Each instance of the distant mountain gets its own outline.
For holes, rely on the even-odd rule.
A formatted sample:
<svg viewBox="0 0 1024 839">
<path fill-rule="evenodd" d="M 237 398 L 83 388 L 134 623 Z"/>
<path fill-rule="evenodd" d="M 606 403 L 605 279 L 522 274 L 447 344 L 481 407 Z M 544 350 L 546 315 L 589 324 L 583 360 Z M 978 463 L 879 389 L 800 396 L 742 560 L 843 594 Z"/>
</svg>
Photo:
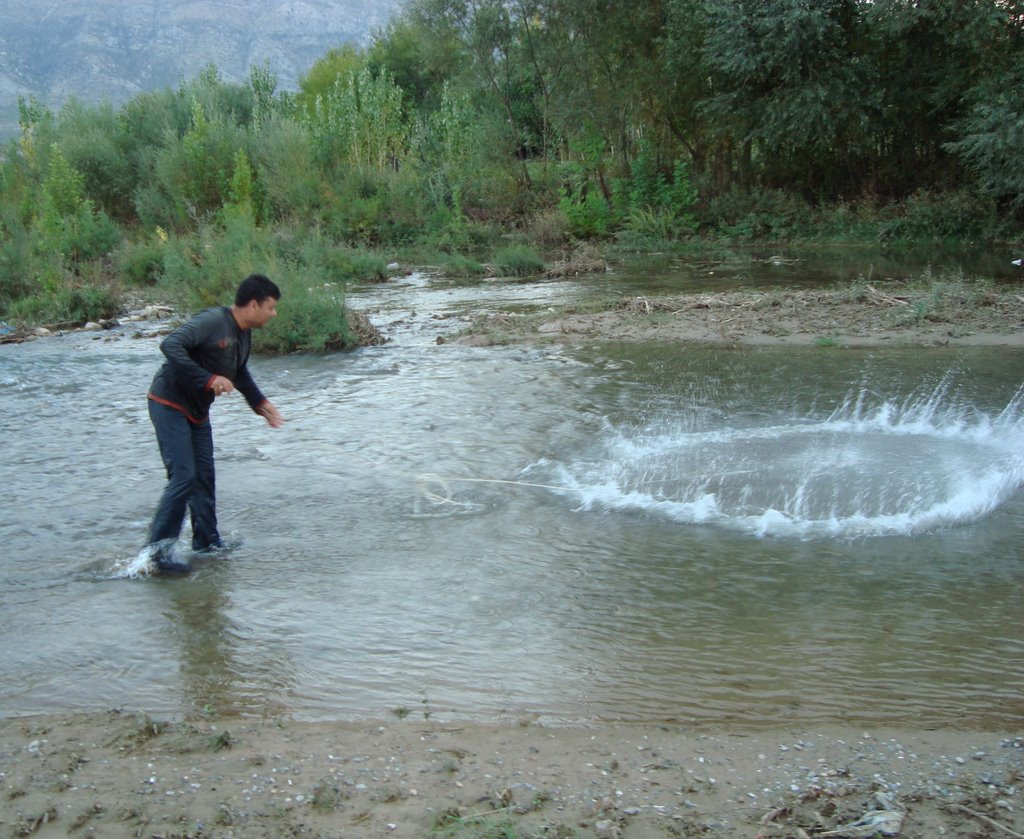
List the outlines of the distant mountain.
<svg viewBox="0 0 1024 839">
<path fill-rule="evenodd" d="M 109 0 L 0 0 L 0 138 L 17 133 L 17 97 L 32 95 L 56 109 L 71 95 L 92 103 L 105 100 L 119 104 L 144 91 L 164 88 L 192 78 L 212 62 L 226 81 L 245 81 L 251 67 L 268 63 L 282 90 L 296 90 L 299 78 L 329 49 L 350 42 L 363 45 L 400 7 L 402 0 Z"/>
</svg>

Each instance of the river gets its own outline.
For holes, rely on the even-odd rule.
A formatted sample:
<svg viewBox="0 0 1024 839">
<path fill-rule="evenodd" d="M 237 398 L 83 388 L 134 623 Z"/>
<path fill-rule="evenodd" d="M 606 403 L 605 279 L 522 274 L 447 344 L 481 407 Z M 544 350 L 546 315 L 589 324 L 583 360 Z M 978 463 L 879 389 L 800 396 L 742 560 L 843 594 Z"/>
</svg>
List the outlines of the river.
<svg viewBox="0 0 1024 839">
<path fill-rule="evenodd" d="M 235 397 L 217 402 L 214 421 L 221 527 L 242 540 L 226 557 L 197 559 L 190 577 L 173 579 L 143 574 L 137 556 L 164 479 L 143 398 L 158 361 L 158 339 L 78 333 L 0 348 L 0 389 L 7 433 L 0 455 L 0 714 L 119 708 L 181 716 L 203 712 L 347 719 L 415 713 L 446 719 L 657 720 L 752 724 L 821 723 L 1012 726 L 1024 720 L 1024 565 L 1020 543 L 1024 525 L 1024 353 L 1002 349 L 740 350 L 654 345 L 462 347 L 435 341 L 471 311 L 574 300 L 593 293 L 594 281 L 455 283 L 415 274 L 350 296 L 393 339 L 386 345 L 350 353 L 253 359 L 254 376 L 288 420 L 272 431 Z M 641 288 L 642 278 L 610 275 L 596 285 Z M 679 282 L 660 275 L 649 287 Z"/>
</svg>

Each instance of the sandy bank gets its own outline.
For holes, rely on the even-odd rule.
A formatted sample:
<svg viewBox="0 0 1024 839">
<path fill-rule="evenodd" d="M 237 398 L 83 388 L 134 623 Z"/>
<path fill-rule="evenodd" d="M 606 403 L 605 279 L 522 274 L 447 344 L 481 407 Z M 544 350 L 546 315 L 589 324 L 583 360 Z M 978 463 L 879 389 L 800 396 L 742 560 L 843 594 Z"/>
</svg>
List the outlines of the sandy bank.
<svg viewBox="0 0 1024 839">
<path fill-rule="evenodd" d="M 484 832 L 482 825 L 512 824 L 516 836 L 704 837 L 867 836 L 888 828 L 905 837 L 1021 835 L 1024 830 L 1024 736 L 1004 732 L 841 729 L 746 731 L 691 730 L 679 724 L 599 725 L 583 728 L 550 728 L 530 723 L 486 724 L 407 719 L 335 723 L 234 720 L 166 723 L 131 714 L 111 712 L 0 720 L 0 823 L 8 836 L 277 837 L 332 836 L 393 837 L 510 835 Z"/>
<path fill-rule="evenodd" d="M 615 299 L 583 311 L 571 308 L 549 309 L 528 314 L 501 312 L 478 316 L 471 328 L 444 340 L 477 345 L 526 341 L 581 343 L 598 341 L 699 343 L 725 345 L 811 346 L 1024 346 L 1024 287 L 975 288 L 958 284 L 941 288 L 882 288 L 870 284 L 856 288 L 825 290 L 745 291 Z"/>
</svg>

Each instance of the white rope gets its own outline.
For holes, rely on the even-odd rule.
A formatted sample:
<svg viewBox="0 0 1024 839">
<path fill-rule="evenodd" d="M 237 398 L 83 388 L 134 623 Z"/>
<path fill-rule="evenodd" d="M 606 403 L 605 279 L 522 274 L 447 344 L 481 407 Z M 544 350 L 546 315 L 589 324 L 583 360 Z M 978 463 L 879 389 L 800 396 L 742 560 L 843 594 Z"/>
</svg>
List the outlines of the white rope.
<svg viewBox="0 0 1024 839">
<path fill-rule="evenodd" d="M 422 473 L 415 475 L 384 467 L 357 453 L 344 451 L 348 456 L 362 461 L 378 472 L 387 472 L 404 480 L 413 480 L 421 496 L 426 500 L 435 504 L 454 504 L 462 506 L 472 506 L 452 499 L 451 483 L 471 483 L 516 486 L 543 489 L 562 492 L 584 492 L 583 488 L 507 479 L 501 479 L 466 477 L 445 477 L 430 473 Z M 677 477 L 639 482 L 637 487 L 658 485 L 675 481 Z M 721 477 L 754 473 L 759 470 L 737 470 L 717 476 Z M 435 485 L 441 488 L 441 493 L 430 490 L 429 485 Z"/>
<path fill-rule="evenodd" d="M 420 492 L 425 499 L 437 504 L 454 503 L 462 503 L 453 501 L 451 489 L 449 484 L 453 482 L 499 484 L 548 489 L 558 491 L 580 492 L 577 488 L 513 480 L 477 478 L 445 478 L 435 475 L 425 473 L 416 476 L 416 482 Z M 442 488 L 445 495 L 440 495 L 427 489 L 427 484 L 439 484 Z"/>
<path fill-rule="evenodd" d="M 476 483 L 509 485 L 569 492 L 580 492 L 579 488 L 505 479 L 445 477 L 430 473 L 421 473 L 417 475 L 382 466 L 366 457 L 357 453 L 343 450 L 344 454 L 354 459 L 362 461 L 379 473 L 389 473 L 397 478 L 413 481 L 424 499 L 435 504 L 454 504 L 462 506 L 472 506 L 452 499 L 451 483 Z M 441 494 L 428 488 L 431 484 L 440 487 Z"/>
</svg>

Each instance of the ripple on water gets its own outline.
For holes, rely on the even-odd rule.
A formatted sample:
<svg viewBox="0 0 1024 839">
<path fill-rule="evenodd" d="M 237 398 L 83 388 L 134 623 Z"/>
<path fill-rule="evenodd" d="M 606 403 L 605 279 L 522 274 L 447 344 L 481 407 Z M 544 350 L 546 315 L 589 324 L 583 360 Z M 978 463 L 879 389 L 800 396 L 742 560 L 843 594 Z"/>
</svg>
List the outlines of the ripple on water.
<svg viewBox="0 0 1024 839">
<path fill-rule="evenodd" d="M 439 346 L 412 339 L 363 353 L 256 360 L 256 378 L 289 420 L 284 430 L 270 431 L 237 399 L 216 406 L 219 511 L 224 528 L 241 532 L 245 543 L 222 560 L 202 560 L 188 579 L 130 578 L 163 477 L 141 395 L 158 361 L 155 341 L 124 354 L 106 344 L 85 367 L 68 368 L 68 351 L 0 352 L 8 436 L 0 455 L 0 588 L 0 702 L 9 712 L 125 704 L 176 711 L 207 705 L 250 713 L 286 708 L 300 716 L 379 716 L 401 706 L 460 716 L 492 717 L 527 710 L 551 718 L 657 718 L 972 722 L 997 725 L 1016 718 L 1024 636 L 1020 620 L 1021 441 L 1018 387 L 1024 360 L 972 350 L 956 365 L 934 354 L 830 354 L 826 373 L 820 353 L 708 351 L 650 346 L 570 351 Z M 73 403 L 48 396 L 74 378 Z"/>
</svg>

